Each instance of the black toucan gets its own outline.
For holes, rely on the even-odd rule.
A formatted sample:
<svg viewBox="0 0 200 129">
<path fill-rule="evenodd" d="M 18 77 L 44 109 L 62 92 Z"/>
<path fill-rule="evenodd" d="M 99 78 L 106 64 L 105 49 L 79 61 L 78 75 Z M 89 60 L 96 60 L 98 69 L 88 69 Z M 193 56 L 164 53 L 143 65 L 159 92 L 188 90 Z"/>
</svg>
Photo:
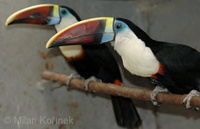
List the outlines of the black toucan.
<svg viewBox="0 0 200 129">
<path fill-rule="evenodd" d="M 118 66 L 113 56 L 109 50 L 105 45 L 100 46 L 96 45 L 92 46 L 92 45 L 72 45 L 68 46 L 59 46 L 60 49 L 67 61 L 82 77 L 87 78 L 93 76 L 107 83 L 113 83 L 118 85 L 122 85 L 122 80 Z M 72 24 L 81 21 L 79 17 L 75 12 L 75 11 L 67 7 L 51 4 L 43 4 L 29 7 L 19 11 L 10 16 L 6 21 L 6 25 L 14 24 L 19 23 L 39 24 L 46 25 L 55 25 L 56 30 L 59 31 Z M 142 122 L 138 113 L 134 105 L 130 99 L 117 96 L 111 96 L 112 101 L 115 114 L 118 125 L 129 128 L 135 128 L 140 127 Z"/>
<path fill-rule="evenodd" d="M 105 17 L 101 17 L 99 18 L 94 18 L 82 21 L 67 28 L 52 37 L 49 41 L 46 46 L 47 48 L 57 46 L 75 44 L 102 44 L 108 42 L 110 42 L 113 47 L 118 52 L 122 59 L 124 67 L 133 74 L 140 76 L 149 78 L 152 83 L 157 87 L 152 94 L 152 99 L 156 101 L 155 98 L 157 91 L 167 91 L 163 88 L 167 88 L 171 93 L 180 94 L 186 94 L 191 93 L 183 101 L 187 103 L 186 108 L 190 107 L 189 100 L 195 95 L 199 96 L 200 84 L 200 53 L 196 50 L 188 46 L 184 45 L 170 43 L 157 41 L 151 38 L 142 30 L 129 20 L 121 18 Z"/>
</svg>

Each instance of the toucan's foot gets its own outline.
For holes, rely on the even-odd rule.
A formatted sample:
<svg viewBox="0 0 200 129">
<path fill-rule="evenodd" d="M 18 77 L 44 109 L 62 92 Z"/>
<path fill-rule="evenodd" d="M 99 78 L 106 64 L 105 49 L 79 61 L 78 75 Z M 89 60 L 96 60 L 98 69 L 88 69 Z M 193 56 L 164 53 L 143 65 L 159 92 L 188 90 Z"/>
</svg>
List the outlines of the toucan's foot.
<svg viewBox="0 0 200 129">
<path fill-rule="evenodd" d="M 200 92 L 196 90 L 191 90 L 189 94 L 184 98 L 183 103 L 186 104 L 186 109 L 192 108 L 191 107 L 190 102 L 192 98 L 192 97 L 196 96 L 200 96 Z M 197 107 L 194 108 L 197 110 L 199 110 L 199 108 Z"/>
<path fill-rule="evenodd" d="M 103 82 L 101 80 L 96 78 L 93 76 L 89 77 L 91 78 L 86 79 L 85 83 L 84 84 L 84 88 L 87 92 L 89 89 L 88 87 L 90 82 L 92 81 Z M 94 91 L 93 90 L 93 92 L 94 92 Z"/>
<path fill-rule="evenodd" d="M 66 85 L 69 89 L 70 87 L 70 83 L 73 78 L 83 78 L 81 76 L 75 73 L 73 73 L 69 75 L 67 81 L 66 80 Z"/>
<path fill-rule="evenodd" d="M 157 94 L 161 92 L 169 92 L 168 89 L 158 86 L 152 91 L 154 92 L 152 92 L 150 97 L 153 104 L 154 105 L 158 105 L 158 103 L 156 99 Z"/>
</svg>

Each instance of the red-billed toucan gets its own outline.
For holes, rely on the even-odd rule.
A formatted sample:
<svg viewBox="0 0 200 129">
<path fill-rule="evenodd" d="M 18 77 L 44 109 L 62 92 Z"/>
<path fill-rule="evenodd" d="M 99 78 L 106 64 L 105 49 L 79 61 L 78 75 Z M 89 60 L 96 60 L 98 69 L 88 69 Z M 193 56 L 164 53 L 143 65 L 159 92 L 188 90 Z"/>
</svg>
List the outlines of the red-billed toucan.
<svg viewBox="0 0 200 129">
<path fill-rule="evenodd" d="M 180 94 L 186 94 L 190 93 L 184 100 L 186 103 L 186 108 L 190 108 L 190 99 L 195 95 L 199 96 L 200 84 L 200 53 L 196 50 L 188 46 L 184 45 L 170 43 L 157 41 L 151 38 L 142 30 L 129 20 L 121 18 L 107 17 L 102 17 L 98 18 L 94 18 L 82 21 L 67 28 L 63 30 L 54 36 L 50 39 L 46 46 L 47 48 L 51 47 L 74 44 L 102 44 L 108 42 L 110 42 L 114 49 L 118 52 L 122 59 L 124 67 L 133 74 L 140 76 L 149 78 L 152 83 L 157 87 L 152 94 L 153 103 L 155 101 L 155 97 L 157 93 L 157 90 L 162 91 L 167 91 L 163 88 L 167 88 L 171 93 Z"/>
<path fill-rule="evenodd" d="M 117 64 L 113 56 L 109 50 L 105 45 L 100 46 L 94 45 L 95 46 L 89 45 L 83 45 L 85 46 L 77 45 L 70 46 L 61 46 L 59 47 L 64 56 L 67 60 L 75 69 L 82 77 L 87 78 L 94 76 L 99 79 L 100 79 L 104 82 L 109 83 L 114 83 L 120 86 L 122 81 L 119 69 Z M 14 24 L 19 23 L 39 24 L 46 25 L 55 25 L 56 30 L 59 31 L 72 24 L 81 21 L 79 17 L 75 12 L 75 11 L 67 7 L 51 4 L 43 4 L 29 7 L 19 11 L 10 16 L 6 21 L 6 25 Z M 130 99 L 117 96 L 111 96 L 112 101 L 115 114 L 118 125 L 125 127 L 131 128 L 140 127 L 141 125 L 141 120 L 139 115 L 135 107 Z"/>
</svg>

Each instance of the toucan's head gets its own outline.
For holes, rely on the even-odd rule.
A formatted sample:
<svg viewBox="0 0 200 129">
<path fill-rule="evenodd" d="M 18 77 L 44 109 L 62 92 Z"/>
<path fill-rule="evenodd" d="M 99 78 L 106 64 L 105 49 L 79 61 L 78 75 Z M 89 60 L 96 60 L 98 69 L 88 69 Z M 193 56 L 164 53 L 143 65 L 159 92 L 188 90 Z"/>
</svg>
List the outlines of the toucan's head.
<svg viewBox="0 0 200 129">
<path fill-rule="evenodd" d="M 117 44 L 129 39 L 134 38 L 148 38 L 148 36 L 140 29 L 130 21 L 122 18 L 106 17 L 101 17 L 97 18 L 94 18 L 85 20 L 72 25 L 64 29 L 52 37 L 48 42 L 46 46 L 47 48 L 61 46 L 69 45 L 88 44 L 100 44 L 104 43 L 111 42 L 113 46 L 117 45 Z M 143 33 L 145 34 L 140 34 Z"/>
<path fill-rule="evenodd" d="M 53 4 L 39 4 L 41 5 L 37 5 L 26 8 L 12 14 L 6 21 L 6 25 L 8 25 L 20 23 L 36 24 L 49 25 L 60 25 L 65 23 L 66 24 L 64 27 L 66 27 L 80 20 L 79 16 L 75 13 L 75 11 L 70 8 Z M 63 24 L 62 26 L 63 28 Z M 61 29 L 63 29 L 62 27 Z"/>
<path fill-rule="evenodd" d="M 13 14 L 7 19 L 6 24 L 7 25 L 17 24 L 22 23 L 32 24 L 49 25 L 55 25 L 56 30 L 59 31 L 81 20 L 80 18 L 75 11 L 70 8 L 65 6 L 61 6 L 53 4 L 39 4 L 41 5 L 37 5 L 26 8 L 19 11 Z M 77 50 L 79 53 L 80 46 L 70 46 L 72 47 L 66 46 L 68 47 L 60 47 L 61 51 L 64 55 L 66 57 L 71 57 L 72 53 L 76 52 Z"/>
</svg>

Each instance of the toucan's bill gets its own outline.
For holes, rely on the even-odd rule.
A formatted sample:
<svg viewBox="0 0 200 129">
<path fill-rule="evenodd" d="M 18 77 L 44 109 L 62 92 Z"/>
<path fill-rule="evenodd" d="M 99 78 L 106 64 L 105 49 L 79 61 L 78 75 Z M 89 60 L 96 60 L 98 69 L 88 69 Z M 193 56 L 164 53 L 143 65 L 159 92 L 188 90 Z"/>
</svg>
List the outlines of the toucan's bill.
<svg viewBox="0 0 200 129">
<path fill-rule="evenodd" d="M 14 13 L 10 16 L 7 19 L 5 24 L 8 25 L 20 23 L 38 24 L 47 25 L 54 25 L 59 23 L 61 19 L 60 16 L 59 11 L 59 7 L 58 5 L 50 4 L 39 4 L 41 5 L 37 5 L 26 8 L 21 10 Z"/>
<path fill-rule="evenodd" d="M 100 17 L 98 18 L 94 18 L 81 21 L 70 26 L 66 28 L 59 32 L 50 39 L 46 45 L 46 48 L 56 47 L 60 46 L 71 45 L 90 44 L 95 43 L 99 43 L 97 44 L 113 41 L 115 37 L 115 34 L 113 29 L 114 19 L 116 18 L 110 17 Z"/>
</svg>

